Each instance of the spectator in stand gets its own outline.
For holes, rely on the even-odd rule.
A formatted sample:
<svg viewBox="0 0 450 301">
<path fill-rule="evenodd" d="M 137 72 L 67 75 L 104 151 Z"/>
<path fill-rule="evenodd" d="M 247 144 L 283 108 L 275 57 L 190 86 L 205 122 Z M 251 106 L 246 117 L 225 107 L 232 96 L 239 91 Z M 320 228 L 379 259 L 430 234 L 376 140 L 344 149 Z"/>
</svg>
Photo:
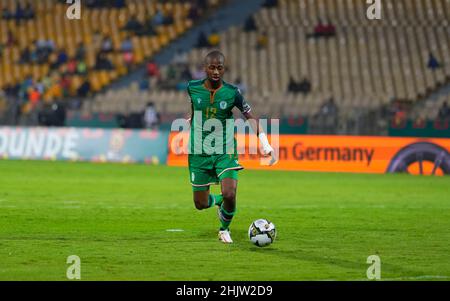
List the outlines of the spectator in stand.
<svg viewBox="0 0 450 301">
<path fill-rule="evenodd" d="M 192 80 L 192 75 L 190 71 L 189 66 L 186 64 L 181 67 L 182 69 L 180 76 L 180 77 L 183 82 L 187 82 L 191 80 Z"/>
<path fill-rule="evenodd" d="M 137 32 L 137 35 L 142 36 L 153 36 L 158 34 L 154 28 L 154 25 L 151 18 L 148 18 L 145 22 L 141 31 Z"/>
<path fill-rule="evenodd" d="M 258 50 L 262 50 L 267 48 L 268 42 L 268 37 L 266 32 L 265 31 L 258 35 L 256 49 Z"/>
<path fill-rule="evenodd" d="M 99 49 L 101 49 L 103 38 L 103 37 L 99 31 L 97 30 L 95 30 L 93 35 L 92 38 L 92 45 L 96 51 Z"/>
<path fill-rule="evenodd" d="M 111 61 L 109 60 L 104 52 L 100 52 L 97 56 L 96 60 L 95 69 L 98 70 L 113 70 L 114 68 L 114 67 Z"/>
<path fill-rule="evenodd" d="M 38 89 L 34 87 L 30 87 L 29 97 L 29 101 L 31 102 L 33 108 L 35 108 L 38 104 L 39 103 L 41 98 L 41 94 L 39 90 Z"/>
<path fill-rule="evenodd" d="M 87 97 L 90 93 L 91 89 L 91 86 L 89 81 L 87 77 L 84 77 L 83 83 L 80 86 L 77 90 L 77 96 L 83 98 Z"/>
<path fill-rule="evenodd" d="M 6 7 L 4 9 L 3 7 L 2 14 L 2 18 L 5 20 L 9 20 L 13 18 L 14 16 L 12 12 Z"/>
<path fill-rule="evenodd" d="M 152 60 L 148 63 L 147 64 L 147 76 L 151 78 L 154 77 L 159 78 L 160 76 L 160 71 L 158 65 Z"/>
<path fill-rule="evenodd" d="M 165 16 L 163 21 L 163 25 L 169 26 L 167 25 L 173 25 L 174 23 L 174 19 L 172 14 L 168 14 L 170 15 Z"/>
<path fill-rule="evenodd" d="M 176 54 L 174 57 L 172 62 L 177 66 L 182 67 L 188 65 L 188 57 L 187 53 L 182 50 L 183 49 L 178 49 Z"/>
<path fill-rule="evenodd" d="M 313 38 L 314 37 L 316 38 L 324 36 L 326 30 L 326 26 L 323 24 L 321 19 L 319 19 L 318 23 L 314 28 Z"/>
<path fill-rule="evenodd" d="M 130 31 L 136 33 L 140 32 L 143 28 L 143 26 L 139 21 L 136 16 L 137 15 L 132 15 L 128 21 L 123 29 L 123 30 Z"/>
<path fill-rule="evenodd" d="M 193 3 L 190 8 L 188 15 L 188 19 L 195 21 L 199 18 L 200 14 L 200 10 L 196 3 Z"/>
<path fill-rule="evenodd" d="M 115 0 L 114 3 L 114 8 L 125 8 L 126 6 L 126 1 L 124 0 Z"/>
<path fill-rule="evenodd" d="M 276 0 L 265 0 L 264 4 L 263 2 L 263 7 L 268 8 L 273 8 L 277 6 L 278 5 L 278 1 Z"/>
<path fill-rule="evenodd" d="M 332 37 L 336 35 L 336 28 L 334 24 L 333 24 L 328 20 L 325 26 L 324 33 L 324 37 Z"/>
<path fill-rule="evenodd" d="M 393 120 L 393 122 L 397 125 L 401 124 L 406 117 L 406 111 L 404 107 L 401 102 L 394 99 L 391 99 L 389 114 Z"/>
<path fill-rule="evenodd" d="M 35 45 L 33 44 L 29 47 L 30 51 L 30 62 L 33 63 L 37 63 L 35 64 L 39 63 L 39 58 L 37 49 Z"/>
<path fill-rule="evenodd" d="M 64 74 L 61 79 L 60 82 L 61 90 L 62 88 L 63 97 L 66 97 L 70 95 L 70 89 L 72 82 L 71 77 L 68 75 L 70 74 Z"/>
<path fill-rule="evenodd" d="M 311 91 L 311 83 L 305 76 L 302 81 L 299 83 L 298 84 L 298 92 L 300 92 L 306 95 Z"/>
<path fill-rule="evenodd" d="M 150 81 L 146 78 L 142 78 L 139 82 L 139 90 L 144 91 L 150 90 Z"/>
<path fill-rule="evenodd" d="M 425 128 L 426 126 L 426 117 L 422 114 L 424 113 L 420 113 L 414 118 L 413 127 L 416 128 Z"/>
<path fill-rule="evenodd" d="M 208 37 L 208 46 L 211 47 L 218 47 L 220 43 L 220 37 L 217 31 L 215 30 L 213 30 Z"/>
<path fill-rule="evenodd" d="M 26 64 L 30 63 L 31 59 L 31 53 L 29 47 L 25 47 L 22 51 L 20 55 L 19 64 Z"/>
<path fill-rule="evenodd" d="M 27 3 L 24 10 L 24 19 L 29 20 L 34 18 L 35 17 L 35 13 L 33 8 L 31 4 L 29 3 Z"/>
<path fill-rule="evenodd" d="M 130 52 L 124 52 L 123 55 L 123 60 L 128 70 L 129 72 L 131 67 L 132 68 L 134 64 L 134 55 L 132 51 L 128 51 Z"/>
<path fill-rule="evenodd" d="M 306 37 L 313 38 L 317 38 L 326 37 L 324 38 L 332 37 L 336 35 L 336 29 L 334 25 L 330 22 L 327 22 L 327 24 L 324 24 L 321 19 L 319 19 L 317 24 L 314 28 L 314 32 L 312 34 L 308 34 L 308 36 Z"/>
<path fill-rule="evenodd" d="M 162 25 L 164 21 L 164 14 L 158 9 L 154 16 L 153 15 L 152 22 L 155 27 Z"/>
<path fill-rule="evenodd" d="M 124 53 L 133 52 L 133 44 L 131 38 L 131 36 L 127 35 L 123 41 L 122 40 L 121 47 L 121 51 Z"/>
<path fill-rule="evenodd" d="M 172 65 L 168 65 L 166 72 L 166 79 L 170 81 L 172 80 L 176 80 L 177 75 L 177 71 L 175 67 Z"/>
<path fill-rule="evenodd" d="M 113 44 L 111 38 L 109 36 L 105 36 L 102 41 L 101 46 L 101 52 L 105 53 L 109 53 L 113 51 Z"/>
<path fill-rule="evenodd" d="M 430 51 L 429 55 L 427 67 L 433 71 L 441 67 L 440 63 L 439 62 L 435 56 Z"/>
<path fill-rule="evenodd" d="M 76 71 L 78 75 L 83 75 L 87 74 L 87 66 L 84 60 L 80 60 L 79 62 L 78 60 L 77 67 L 77 71 Z"/>
<path fill-rule="evenodd" d="M 450 107 L 448 107 L 448 105 L 447 101 L 444 101 L 438 112 L 438 114 L 437 119 L 441 120 L 445 120 L 450 119 Z"/>
<path fill-rule="evenodd" d="M 256 31 L 257 30 L 257 26 L 254 18 L 251 14 L 246 20 L 244 26 L 244 30 L 245 32 L 249 32 Z"/>
<path fill-rule="evenodd" d="M 28 94 L 29 89 L 32 87 L 33 87 L 34 82 L 32 77 L 30 75 L 25 78 L 20 85 L 18 93 L 19 98 L 24 99 L 28 99 L 29 95 Z"/>
<path fill-rule="evenodd" d="M 10 30 L 8 30 L 7 35 L 6 46 L 11 47 L 15 46 L 17 43 L 16 39 L 12 31 Z"/>
<path fill-rule="evenodd" d="M 61 49 L 58 54 L 57 59 L 57 66 L 60 66 L 66 63 L 67 63 L 68 59 L 68 56 L 65 50 L 66 49 Z"/>
<path fill-rule="evenodd" d="M 202 31 L 201 33 L 200 31 L 197 42 L 197 47 L 200 48 L 204 48 L 209 47 L 209 44 L 207 35 Z"/>
<path fill-rule="evenodd" d="M 334 99 L 335 98 L 331 97 L 321 106 L 320 110 L 320 114 L 322 115 L 337 116 L 338 112 L 338 108 L 334 101 Z"/>
<path fill-rule="evenodd" d="M 45 91 L 45 87 L 42 81 L 42 80 L 40 81 L 35 84 L 35 89 L 39 92 L 41 96 L 43 95 Z"/>
<path fill-rule="evenodd" d="M 71 58 L 70 58 L 67 64 L 67 72 L 69 75 L 73 75 L 77 73 L 77 61 L 75 57 Z"/>
<path fill-rule="evenodd" d="M 203 11 L 207 10 L 209 5 L 208 0 L 196 0 L 196 4 L 199 8 L 200 9 Z"/>
<path fill-rule="evenodd" d="M 36 46 L 37 54 L 41 62 L 46 62 L 48 58 L 49 54 L 51 54 L 55 49 L 55 45 L 53 41 L 54 40 L 41 40 L 43 39 L 39 40 L 34 43 Z"/>
<path fill-rule="evenodd" d="M 338 127 L 338 108 L 334 101 L 335 100 L 331 97 L 322 104 L 317 115 L 314 117 L 319 118 L 320 118 L 320 122 L 322 127 L 322 133 L 325 134 L 335 134 Z"/>
<path fill-rule="evenodd" d="M 289 81 L 287 91 L 288 89 L 288 93 L 297 93 L 298 91 L 298 85 L 299 85 L 293 77 L 291 76 Z"/>
<path fill-rule="evenodd" d="M 22 7 L 21 3 L 19 3 L 21 2 L 17 3 L 16 7 L 15 16 L 16 21 L 19 22 L 25 18 L 25 11 Z"/>
<path fill-rule="evenodd" d="M 79 42 L 77 48 L 75 56 L 76 60 L 81 60 L 85 59 L 86 53 L 86 48 L 83 42 Z"/>
<path fill-rule="evenodd" d="M 154 128 L 158 125 L 160 121 L 160 117 L 158 112 L 156 110 L 153 102 L 148 102 L 144 114 L 144 124 L 145 128 L 153 129 Z"/>
</svg>

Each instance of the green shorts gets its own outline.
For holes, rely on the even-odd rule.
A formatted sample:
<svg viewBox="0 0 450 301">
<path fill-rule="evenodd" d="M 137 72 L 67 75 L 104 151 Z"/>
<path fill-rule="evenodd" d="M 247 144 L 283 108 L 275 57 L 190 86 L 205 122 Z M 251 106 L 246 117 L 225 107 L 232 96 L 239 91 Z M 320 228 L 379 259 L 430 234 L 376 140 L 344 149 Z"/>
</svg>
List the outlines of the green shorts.
<svg viewBox="0 0 450 301">
<path fill-rule="evenodd" d="M 214 185 L 219 184 L 219 182 L 226 178 L 231 178 L 237 180 L 238 176 L 238 171 L 244 168 L 239 164 L 237 155 L 230 154 L 214 155 L 206 156 L 190 154 L 188 158 L 189 165 L 190 179 L 193 189 L 193 191 L 204 191 L 208 190 L 210 185 Z"/>
</svg>

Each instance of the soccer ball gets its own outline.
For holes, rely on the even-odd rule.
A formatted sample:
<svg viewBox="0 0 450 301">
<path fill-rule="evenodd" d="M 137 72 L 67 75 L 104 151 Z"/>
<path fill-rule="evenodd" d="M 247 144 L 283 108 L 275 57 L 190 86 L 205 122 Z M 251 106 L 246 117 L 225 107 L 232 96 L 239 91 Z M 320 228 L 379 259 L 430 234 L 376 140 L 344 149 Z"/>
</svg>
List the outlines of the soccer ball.
<svg viewBox="0 0 450 301">
<path fill-rule="evenodd" d="M 251 242 L 258 247 L 262 247 L 270 245 L 275 240 L 276 236 L 276 230 L 275 225 L 271 222 L 265 219 L 258 219 L 251 224 L 248 231 L 248 235 Z"/>
</svg>

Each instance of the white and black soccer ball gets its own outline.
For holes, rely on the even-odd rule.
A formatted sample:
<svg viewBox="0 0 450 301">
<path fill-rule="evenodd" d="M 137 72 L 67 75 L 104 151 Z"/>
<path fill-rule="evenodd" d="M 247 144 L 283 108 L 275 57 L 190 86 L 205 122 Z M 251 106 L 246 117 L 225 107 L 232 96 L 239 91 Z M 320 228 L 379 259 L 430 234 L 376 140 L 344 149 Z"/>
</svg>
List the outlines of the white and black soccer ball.
<svg viewBox="0 0 450 301">
<path fill-rule="evenodd" d="M 274 242 L 276 235 L 276 230 L 275 225 L 271 222 L 265 219 L 258 219 L 253 222 L 250 226 L 248 231 L 248 235 L 251 242 L 258 247 L 262 247 L 267 246 Z"/>
</svg>

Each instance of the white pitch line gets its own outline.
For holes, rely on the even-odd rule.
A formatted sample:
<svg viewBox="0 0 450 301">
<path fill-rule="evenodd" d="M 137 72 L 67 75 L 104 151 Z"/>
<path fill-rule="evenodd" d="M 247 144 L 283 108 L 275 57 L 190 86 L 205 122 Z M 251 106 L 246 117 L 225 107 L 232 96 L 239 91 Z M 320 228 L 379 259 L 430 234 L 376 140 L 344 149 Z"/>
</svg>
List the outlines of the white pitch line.
<svg viewBox="0 0 450 301">
<path fill-rule="evenodd" d="M 166 232 L 184 232 L 184 230 L 182 229 L 167 229 Z"/>
<path fill-rule="evenodd" d="M 410 280 L 414 280 L 435 279 L 450 279 L 450 276 L 434 275 L 422 275 L 420 276 L 411 276 L 405 277 L 389 278 L 385 278 L 381 277 L 381 279 L 376 281 L 394 281 Z M 319 281 L 374 281 L 376 280 L 370 280 L 366 278 L 362 278 L 360 279 L 349 279 L 345 280 L 331 279 L 326 279 L 316 280 Z"/>
<path fill-rule="evenodd" d="M 391 278 L 383 279 L 383 278 L 380 280 L 412 280 L 429 279 L 446 279 L 450 278 L 450 276 L 436 275 L 423 275 L 421 276 L 401 277 L 397 278 Z"/>
</svg>

